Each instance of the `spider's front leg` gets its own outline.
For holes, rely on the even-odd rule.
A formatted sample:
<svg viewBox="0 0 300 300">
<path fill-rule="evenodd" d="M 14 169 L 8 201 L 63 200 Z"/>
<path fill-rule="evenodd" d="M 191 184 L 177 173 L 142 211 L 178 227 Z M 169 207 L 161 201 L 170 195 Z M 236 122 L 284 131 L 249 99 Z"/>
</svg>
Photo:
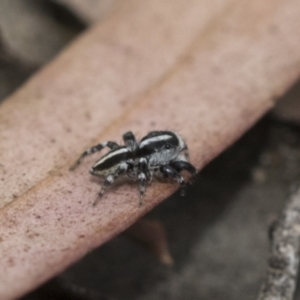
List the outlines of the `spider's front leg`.
<svg viewBox="0 0 300 300">
<path fill-rule="evenodd" d="M 169 177 L 174 179 L 176 181 L 181 185 L 181 190 L 180 192 L 183 197 L 185 194 L 185 189 L 186 183 L 183 178 L 179 173 L 180 171 L 184 170 L 188 171 L 191 175 L 195 176 L 197 174 L 197 170 L 196 169 L 193 165 L 188 162 L 184 161 L 174 161 L 176 162 L 172 162 L 168 165 L 161 167 L 161 172 L 165 174 Z"/>
<path fill-rule="evenodd" d="M 160 172 L 166 176 L 167 177 L 172 179 L 178 183 L 182 186 L 185 184 L 184 178 L 177 172 L 177 170 L 170 165 L 164 165 L 160 167 Z"/>
<path fill-rule="evenodd" d="M 151 172 L 150 172 L 146 158 L 142 158 L 139 160 L 138 169 L 138 178 L 139 184 L 140 198 L 139 205 L 141 206 L 143 203 L 143 197 L 146 189 L 146 185 L 150 180 L 151 182 Z"/>
<path fill-rule="evenodd" d="M 185 191 L 184 188 L 185 184 L 186 184 L 184 179 L 177 171 L 177 170 L 170 165 L 165 165 L 160 168 L 160 172 L 166 176 L 172 179 L 178 183 L 179 183 L 181 187 L 181 191 L 180 192 L 183 197 L 185 195 Z"/>
<path fill-rule="evenodd" d="M 171 165 L 177 172 L 181 172 L 181 171 L 185 170 L 191 174 L 193 176 L 189 183 L 191 183 L 193 182 L 193 178 L 197 173 L 197 171 L 195 167 L 190 163 L 186 161 L 174 161 L 176 162 L 172 162 Z M 185 193 L 184 187 L 181 191 L 181 194 L 184 195 Z"/>
<path fill-rule="evenodd" d="M 73 166 L 69 167 L 71 171 L 75 169 L 82 161 L 85 157 L 94 153 L 97 152 L 101 151 L 103 148 L 107 147 L 113 150 L 119 147 L 120 146 L 116 143 L 112 141 L 108 141 L 101 143 L 94 146 L 90 148 L 83 152 L 76 162 L 75 162 Z"/>
<path fill-rule="evenodd" d="M 174 161 L 176 162 L 171 162 L 170 165 L 178 172 L 185 170 L 189 172 L 192 176 L 195 176 L 197 174 L 197 170 L 196 169 L 191 163 L 184 161 Z"/>
</svg>

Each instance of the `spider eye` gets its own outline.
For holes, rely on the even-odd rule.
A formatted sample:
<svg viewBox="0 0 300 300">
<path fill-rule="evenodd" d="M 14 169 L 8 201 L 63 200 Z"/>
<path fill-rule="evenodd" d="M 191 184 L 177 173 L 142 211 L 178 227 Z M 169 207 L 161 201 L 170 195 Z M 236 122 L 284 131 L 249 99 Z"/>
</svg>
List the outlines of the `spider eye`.
<svg viewBox="0 0 300 300">
<path fill-rule="evenodd" d="M 171 147 L 171 145 L 169 144 L 165 144 L 165 149 L 170 149 Z"/>
</svg>

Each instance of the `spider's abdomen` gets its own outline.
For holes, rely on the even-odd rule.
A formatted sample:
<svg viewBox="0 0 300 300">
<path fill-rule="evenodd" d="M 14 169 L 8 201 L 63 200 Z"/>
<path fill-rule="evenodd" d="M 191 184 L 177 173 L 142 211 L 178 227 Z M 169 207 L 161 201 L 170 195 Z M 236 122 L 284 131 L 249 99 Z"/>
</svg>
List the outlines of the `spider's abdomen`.
<svg viewBox="0 0 300 300">
<path fill-rule="evenodd" d="M 90 173 L 94 175 L 100 176 L 104 176 L 108 174 L 112 174 L 114 172 L 119 168 L 120 168 L 121 164 L 132 158 L 133 154 L 132 153 L 128 148 L 124 147 L 120 147 L 120 148 L 113 150 L 109 152 L 97 161 L 90 170 Z"/>
</svg>

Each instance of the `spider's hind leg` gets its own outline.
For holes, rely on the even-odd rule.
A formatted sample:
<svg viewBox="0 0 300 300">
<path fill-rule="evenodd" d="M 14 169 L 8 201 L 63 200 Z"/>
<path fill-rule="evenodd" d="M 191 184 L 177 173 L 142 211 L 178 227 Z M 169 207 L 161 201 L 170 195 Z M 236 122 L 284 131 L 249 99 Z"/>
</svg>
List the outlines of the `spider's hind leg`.
<svg viewBox="0 0 300 300">
<path fill-rule="evenodd" d="M 81 155 L 78 159 L 74 164 L 74 165 L 70 167 L 70 169 L 71 171 L 75 169 L 82 161 L 85 157 L 94 153 L 97 152 L 101 151 L 103 148 L 107 147 L 113 150 L 119 147 L 120 146 L 116 143 L 112 141 L 108 141 L 101 143 L 91 147 L 92 148 L 89 148 L 81 154 Z"/>
</svg>

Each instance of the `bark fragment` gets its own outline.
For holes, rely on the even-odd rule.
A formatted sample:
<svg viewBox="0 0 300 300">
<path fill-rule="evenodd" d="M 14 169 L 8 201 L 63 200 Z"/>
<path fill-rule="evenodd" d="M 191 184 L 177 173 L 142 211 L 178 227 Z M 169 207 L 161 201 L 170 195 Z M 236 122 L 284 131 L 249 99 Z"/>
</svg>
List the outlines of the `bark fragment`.
<svg viewBox="0 0 300 300">
<path fill-rule="evenodd" d="M 294 193 L 290 197 L 282 214 L 274 225 L 271 231 L 271 244 L 266 277 L 262 285 L 258 300 L 292 300 L 294 295 L 298 275 L 300 244 L 300 188 L 298 187 Z"/>
</svg>

